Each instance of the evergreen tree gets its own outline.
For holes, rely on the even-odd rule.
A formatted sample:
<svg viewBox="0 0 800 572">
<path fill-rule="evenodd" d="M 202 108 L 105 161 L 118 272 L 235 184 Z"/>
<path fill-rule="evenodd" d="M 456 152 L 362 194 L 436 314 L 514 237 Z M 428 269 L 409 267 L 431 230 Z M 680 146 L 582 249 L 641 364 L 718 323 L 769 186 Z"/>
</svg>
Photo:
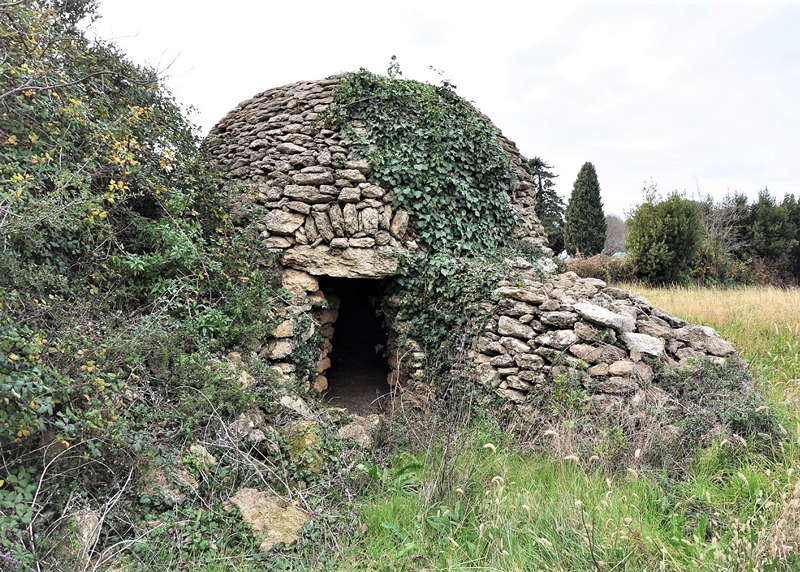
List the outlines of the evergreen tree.
<svg viewBox="0 0 800 572">
<path fill-rule="evenodd" d="M 795 244 L 789 252 L 789 269 L 795 280 L 800 281 L 800 202 L 792 195 L 785 195 L 781 207 L 786 213 L 790 224 L 794 229 L 794 238 Z"/>
<path fill-rule="evenodd" d="M 779 257 L 784 256 L 796 245 L 795 234 L 795 229 L 790 219 L 791 204 L 785 200 L 783 205 L 779 205 L 766 188 L 759 192 L 758 200 L 751 205 L 749 215 L 748 241 L 752 249 L 752 253 L 768 262 L 775 262 Z"/>
<path fill-rule="evenodd" d="M 533 180 L 536 191 L 536 203 L 534 209 L 546 233 L 550 247 L 557 256 L 564 250 L 564 221 L 565 205 L 554 189 L 553 179 L 558 176 L 550 172 L 553 167 L 538 157 L 535 157 L 528 162 L 532 172 Z"/>
<path fill-rule="evenodd" d="M 693 261 L 702 242 L 702 226 L 698 204 L 681 196 L 674 192 L 665 200 L 661 200 L 652 185 L 645 193 L 645 202 L 637 207 L 629 218 L 626 247 L 640 277 L 651 284 L 665 284 L 687 281 Z"/>
<path fill-rule="evenodd" d="M 574 184 L 572 193 L 566 211 L 565 234 L 565 244 L 567 251 L 570 255 L 576 255 L 591 256 L 602 252 L 605 243 L 606 233 L 606 224 L 600 194 L 600 188 L 595 168 L 591 163 L 587 162 L 582 167 Z"/>
</svg>

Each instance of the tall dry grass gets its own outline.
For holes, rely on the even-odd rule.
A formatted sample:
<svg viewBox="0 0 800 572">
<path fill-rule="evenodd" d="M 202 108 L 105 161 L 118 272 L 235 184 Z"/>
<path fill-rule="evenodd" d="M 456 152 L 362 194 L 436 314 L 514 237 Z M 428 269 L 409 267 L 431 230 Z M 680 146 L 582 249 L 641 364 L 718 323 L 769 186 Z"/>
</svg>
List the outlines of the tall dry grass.
<svg viewBox="0 0 800 572">
<path fill-rule="evenodd" d="M 768 380 L 765 388 L 771 397 L 800 409 L 800 289 L 782 289 L 771 287 L 752 287 L 736 289 L 692 288 L 647 288 L 640 285 L 625 285 L 626 289 L 636 294 L 646 297 L 651 303 L 691 322 L 713 327 L 724 337 L 732 342 L 744 359 L 750 363 L 752 370 Z"/>
</svg>

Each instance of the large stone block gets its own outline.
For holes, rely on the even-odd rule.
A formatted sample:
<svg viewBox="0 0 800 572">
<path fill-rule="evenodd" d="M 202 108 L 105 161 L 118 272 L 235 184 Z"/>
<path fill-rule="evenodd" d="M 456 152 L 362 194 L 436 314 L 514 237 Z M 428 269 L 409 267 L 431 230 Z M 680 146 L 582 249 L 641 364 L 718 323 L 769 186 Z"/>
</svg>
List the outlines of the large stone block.
<svg viewBox="0 0 800 572">
<path fill-rule="evenodd" d="M 318 204 L 329 203 L 336 199 L 336 197 L 322 192 L 316 186 L 304 185 L 287 185 L 284 189 L 283 194 L 287 197 L 311 204 Z"/>
<path fill-rule="evenodd" d="M 265 227 L 270 233 L 282 235 L 293 235 L 297 229 L 305 223 L 305 215 L 292 212 L 287 212 L 280 210 L 271 210 L 266 213 L 263 223 Z"/>
<path fill-rule="evenodd" d="M 729 342 L 721 338 L 717 332 L 712 328 L 705 326 L 686 326 L 674 331 L 675 337 L 679 340 L 689 343 L 693 349 L 714 355 L 723 357 L 732 354 L 735 350 L 733 345 Z"/>
<path fill-rule="evenodd" d="M 579 339 L 575 333 L 571 330 L 556 330 L 547 332 L 536 337 L 535 340 L 537 344 L 551 347 L 562 350 L 566 349 L 572 345 L 577 343 Z"/>
<path fill-rule="evenodd" d="M 389 230 L 392 236 L 398 240 L 401 240 L 404 236 L 408 227 L 409 219 L 408 213 L 398 209 L 393 218 Z"/>
<path fill-rule="evenodd" d="M 498 320 L 497 333 L 503 336 L 512 336 L 526 340 L 533 338 L 534 334 L 534 330 L 529 326 L 521 323 L 507 316 L 500 316 Z"/>
<path fill-rule="evenodd" d="M 225 510 L 232 511 L 234 506 L 238 508 L 244 521 L 251 526 L 256 537 L 264 537 L 259 548 L 263 553 L 269 551 L 277 544 L 291 545 L 298 540 L 301 527 L 312 518 L 307 512 L 295 506 L 289 501 L 270 493 L 251 488 L 246 488 L 240 490 L 224 504 Z"/>
<path fill-rule="evenodd" d="M 603 363 L 609 364 L 626 358 L 627 354 L 624 350 L 613 345 L 601 344 L 596 346 L 585 344 L 576 344 L 570 347 L 570 352 L 580 359 L 590 364 Z"/>
<path fill-rule="evenodd" d="M 293 182 L 297 185 L 316 185 L 331 184 L 335 181 L 332 172 L 321 172 L 319 173 L 298 173 L 292 176 Z"/>
<path fill-rule="evenodd" d="M 594 304 L 585 302 L 574 304 L 573 308 L 580 316 L 589 321 L 603 326 L 612 328 L 617 331 L 622 332 L 633 332 L 636 327 L 636 321 L 631 317 L 615 313 Z"/>
<path fill-rule="evenodd" d="M 643 334 L 627 332 L 621 335 L 621 339 L 626 346 L 631 351 L 636 350 L 641 354 L 660 358 L 664 356 L 664 340 Z"/>
<path fill-rule="evenodd" d="M 543 312 L 540 318 L 542 323 L 555 328 L 562 329 L 571 328 L 577 320 L 577 315 L 571 312 L 563 311 L 553 311 L 551 312 Z"/>
<path fill-rule="evenodd" d="M 381 278 L 394 275 L 397 271 L 398 261 L 397 257 L 393 255 L 394 250 L 389 248 L 347 248 L 340 250 L 323 245 L 316 246 L 296 246 L 283 254 L 282 263 L 286 266 L 305 270 L 314 275 L 324 275 L 336 277 L 359 278 Z"/>
<path fill-rule="evenodd" d="M 360 212 L 360 230 L 370 236 L 374 236 L 377 232 L 379 228 L 379 214 L 375 208 L 367 207 Z"/>
<path fill-rule="evenodd" d="M 282 276 L 282 284 L 284 288 L 293 291 L 297 291 L 314 292 L 320 289 L 318 279 L 307 272 L 291 269 L 284 269 Z"/>
</svg>

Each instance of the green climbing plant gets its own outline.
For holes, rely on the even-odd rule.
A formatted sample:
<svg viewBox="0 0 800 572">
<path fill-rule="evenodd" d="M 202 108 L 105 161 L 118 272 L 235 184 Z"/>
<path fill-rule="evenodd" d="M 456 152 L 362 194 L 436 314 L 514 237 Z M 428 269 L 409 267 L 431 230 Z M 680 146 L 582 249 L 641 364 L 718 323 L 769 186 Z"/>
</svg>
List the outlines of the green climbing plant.
<svg viewBox="0 0 800 572">
<path fill-rule="evenodd" d="M 335 102 L 325 118 L 338 125 L 356 156 L 368 160 L 373 169 L 373 179 L 393 194 L 395 207 L 408 211 L 412 224 L 410 232 L 430 249 L 458 254 L 474 254 L 506 244 L 511 230 L 518 222 L 516 212 L 508 197 L 512 176 L 508 157 L 498 142 L 495 128 L 469 103 L 457 95 L 449 81 L 437 86 L 415 81 L 384 77 L 364 70 L 344 76 L 335 89 Z"/>
</svg>

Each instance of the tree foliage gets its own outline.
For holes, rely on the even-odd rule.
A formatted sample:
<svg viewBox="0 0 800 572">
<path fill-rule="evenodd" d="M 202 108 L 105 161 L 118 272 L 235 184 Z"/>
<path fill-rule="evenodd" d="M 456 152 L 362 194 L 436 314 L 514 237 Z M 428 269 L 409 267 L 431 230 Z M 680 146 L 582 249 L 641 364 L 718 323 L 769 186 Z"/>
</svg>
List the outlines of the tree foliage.
<svg viewBox="0 0 800 572">
<path fill-rule="evenodd" d="M 154 71 L 131 63 L 113 45 L 88 39 L 77 22 L 93 16 L 94 2 L 87 0 L 26 0 L 0 6 L 0 512 L 0 553 L 27 570 L 44 542 L 28 525 L 46 504 L 57 516 L 79 486 L 84 496 L 102 496 L 101 487 L 118 488 L 121 471 L 152 440 L 184 439 L 195 423 L 207 424 L 207 417 L 172 425 L 165 420 L 170 411 L 153 405 L 180 386 L 224 396 L 224 409 L 233 412 L 253 401 L 220 375 L 211 354 L 242 341 L 249 327 L 269 320 L 271 276 L 253 269 L 254 254 L 245 237 L 235 234 L 227 213 L 227 197 L 218 177 L 204 168 L 197 135 Z M 187 397 L 173 394 L 171 402 L 178 411 Z M 29 496 L 32 487 L 42 489 L 36 500 Z M 147 425 L 159 423 L 158 433 Z"/>
<path fill-rule="evenodd" d="M 613 254 L 624 250 L 627 230 L 627 222 L 617 215 L 613 214 L 605 215 L 606 227 L 606 239 L 604 247 L 604 252 L 608 254 Z"/>
<path fill-rule="evenodd" d="M 639 276 L 646 281 L 653 284 L 664 284 L 684 282 L 688 279 L 693 260 L 699 249 L 702 238 L 702 229 L 698 205 L 673 191 L 664 201 L 658 194 L 656 187 L 652 184 L 645 188 L 645 201 L 634 210 L 628 219 L 627 250 Z"/>
<path fill-rule="evenodd" d="M 531 169 L 536 195 L 535 211 L 547 235 L 549 246 L 557 256 L 565 249 L 564 238 L 564 226 L 565 206 L 562 199 L 555 191 L 553 179 L 558 177 L 550 171 L 554 168 L 538 157 L 529 160 L 528 164 Z"/>
<path fill-rule="evenodd" d="M 766 188 L 759 192 L 758 199 L 750 206 L 747 228 L 747 239 L 753 254 L 765 259 L 776 259 L 782 255 L 786 255 L 797 245 L 796 230 L 790 215 L 794 209 L 788 198 L 780 207 Z"/>
<path fill-rule="evenodd" d="M 605 243 L 606 233 L 606 224 L 600 194 L 600 187 L 595 168 L 591 163 L 587 161 L 582 167 L 574 184 L 573 189 L 566 211 L 565 232 L 564 231 L 566 251 L 571 255 L 591 256 L 602 252 Z"/>
</svg>

